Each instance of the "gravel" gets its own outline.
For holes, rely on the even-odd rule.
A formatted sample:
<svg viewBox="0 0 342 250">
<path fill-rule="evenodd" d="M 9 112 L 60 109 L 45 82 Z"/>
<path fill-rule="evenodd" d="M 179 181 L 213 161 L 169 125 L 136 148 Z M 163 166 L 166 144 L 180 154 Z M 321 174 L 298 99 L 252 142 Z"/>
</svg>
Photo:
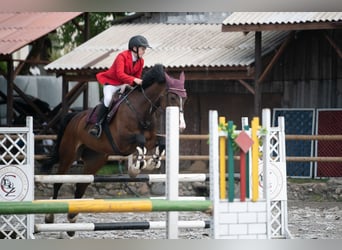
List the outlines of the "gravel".
<svg viewBox="0 0 342 250">
<path fill-rule="evenodd" d="M 126 230 L 104 231 L 78 231 L 73 238 L 82 239 L 88 238 L 99 239 L 166 239 L 166 229 L 151 229 L 149 230 Z M 166 221 L 166 212 L 152 213 L 110 213 L 102 214 L 104 213 L 91 214 L 89 213 L 79 214 L 78 223 L 93 223 L 116 222 L 143 221 Z M 209 229 L 196 228 L 192 229 L 179 229 L 179 239 L 209 239 Z M 209 216 L 207 214 L 200 212 L 179 212 L 179 220 L 209 220 Z M 64 232 L 43 232 L 35 234 L 36 239 L 69 239 L 70 237 Z M 59 214 L 56 218 L 55 222 L 62 223 L 66 223 L 66 216 Z M 44 219 L 42 215 L 36 215 L 36 223 L 44 223 Z"/>
<path fill-rule="evenodd" d="M 342 202 L 316 202 L 294 201 L 288 201 L 288 227 L 293 239 L 342 239 Z M 155 230 L 127 230 L 105 231 L 78 231 L 73 238 L 78 239 L 92 238 L 95 239 L 166 239 L 166 229 Z M 165 220 L 166 216 L 164 211 L 159 213 L 111 213 L 101 214 L 103 213 L 92 214 L 88 213 L 80 214 L 77 222 L 94 223 L 132 221 L 147 221 L 151 220 L 160 221 Z M 192 229 L 179 229 L 179 239 L 209 239 L 209 229 L 194 228 Z M 206 213 L 198 212 L 180 212 L 179 215 L 180 220 L 209 220 L 210 218 Z M 36 239 L 71 239 L 65 232 L 43 232 L 35 234 Z M 56 217 L 56 222 L 61 223 L 67 222 L 65 214 L 58 214 Z M 43 215 L 36 215 L 36 223 L 44 223 Z"/>
<path fill-rule="evenodd" d="M 288 183 L 288 228 L 293 239 L 342 239 L 342 205 L 341 196 L 342 178 L 337 178 L 328 182 L 318 183 L 304 183 L 302 184 Z M 87 213 L 79 214 L 77 222 L 82 223 L 124 222 L 135 221 L 165 221 L 166 216 L 166 212 L 152 213 L 99 213 L 95 214 Z M 166 229 L 154 230 L 126 230 L 104 231 L 78 231 L 73 238 L 78 239 L 90 238 L 97 239 L 166 239 Z M 190 229 L 179 229 L 179 239 L 209 239 L 210 229 L 194 228 Z M 126 194 L 123 189 L 118 193 L 110 193 L 109 190 L 116 190 L 110 185 L 106 186 L 107 191 L 101 187 L 95 185 L 88 190 L 88 197 L 102 198 L 98 193 L 106 193 L 105 198 Z M 179 212 L 179 216 L 180 220 L 210 220 L 209 214 L 199 212 Z M 71 239 L 65 232 L 44 232 L 35 234 L 36 239 Z M 66 214 L 56 214 L 55 223 L 67 223 Z M 202 190 L 205 188 L 197 185 L 196 188 L 183 188 L 184 195 L 188 195 L 195 190 Z M 148 192 L 149 188 L 145 186 L 140 186 L 136 190 L 148 197 Z M 47 193 L 51 194 L 51 190 L 47 190 L 46 187 L 40 187 L 42 197 L 36 198 L 47 198 Z M 44 215 L 36 215 L 35 223 L 44 223 Z M 65 193 L 73 193 L 66 186 Z"/>
<path fill-rule="evenodd" d="M 342 202 L 318 202 L 296 201 L 288 201 L 288 227 L 293 238 L 298 239 L 342 239 Z"/>
</svg>

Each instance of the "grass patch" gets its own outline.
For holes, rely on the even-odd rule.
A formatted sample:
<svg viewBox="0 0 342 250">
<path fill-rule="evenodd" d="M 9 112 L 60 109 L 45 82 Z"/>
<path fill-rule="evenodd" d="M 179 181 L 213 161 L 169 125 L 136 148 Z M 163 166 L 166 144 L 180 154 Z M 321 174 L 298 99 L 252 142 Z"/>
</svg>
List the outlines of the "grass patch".
<svg viewBox="0 0 342 250">
<path fill-rule="evenodd" d="M 105 175 L 122 174 L 124 171 L 125 173 L 125 166 L 121 164 L 121 165 L 118 163 L 112 163 L 114 164 L 109 164 L 105 165 L 100 169 L 98 170 L 96 174 L 99 175 Z"/>
<path fill-rule="evenodd" d="M 311 196 L 310 194 L 309 200 L 315 202 L 321 202 L 325 200 L 325 198 L 320 194 L 312 194 Z"/>
</svg>

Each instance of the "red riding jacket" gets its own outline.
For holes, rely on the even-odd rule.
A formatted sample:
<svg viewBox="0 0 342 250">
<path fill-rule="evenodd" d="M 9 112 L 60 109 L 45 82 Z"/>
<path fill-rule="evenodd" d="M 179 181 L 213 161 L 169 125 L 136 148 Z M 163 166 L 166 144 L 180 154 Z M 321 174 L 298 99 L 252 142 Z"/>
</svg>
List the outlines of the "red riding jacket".
<svg viewBox="0 0 342 250">
<path fill-rule="evenodd" d="M 142 58 L 138 59 L 133 65 L 133 59 L 131 50 L 126 50 L 118 54 L 111 67 L 106 71 L 98 73 L 96 77 L 99 83 L 104 84 L 116 85 L 127 84 L 134 85 L 134 78 L 141 78 L 141 76 L 144 64 L 144 59 Z"/>
</svg>

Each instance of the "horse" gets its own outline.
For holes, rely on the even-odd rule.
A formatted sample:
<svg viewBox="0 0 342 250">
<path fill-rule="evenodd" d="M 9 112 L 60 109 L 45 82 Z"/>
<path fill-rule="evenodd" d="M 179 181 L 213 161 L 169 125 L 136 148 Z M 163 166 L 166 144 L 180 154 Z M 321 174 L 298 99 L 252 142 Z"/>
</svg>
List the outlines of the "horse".
<svg viewBox="0 0 342 250">
<path fill-rule="evenodd" d="M 109 155 L 116 155 L 127 156 L 132 154 L 136 155 L 135 160 L 132 164 L 128 166 L 128 172 L 131 177 L 136 177 L 142 169 L 151 169 L 160 167 L 162 157 L 165 153 L 165 141 L 163 144 L 163 138 L 157 135 L 156 122 L 156 118 L 157 110 L 165 111 L 167 106 L 179 106 L 180 120 L 179 129 L 181 133 L 186 127 L 183 114 L 184 104 L 187 97 L 186 91 L 184 88 L 185 79 L 184 72 L 181 72 L 178 80 L 166 74 L 163 64 L 157 64 L 144 74 L 142 85 L 138 85 L 131 89 L 118 100 L 120 104 L 113 105 L 116 109 L 114 115 L 107 117 L 103 123 L 103 132 L 99 138 L 94 137 L 88 133 L 90 116 L 93 112 L 93 108 L 80 112 L 67 114 L 58 132 L 54 148 L 46 161 L 41 166 L 41 173 L 51 173 L 53 166 L 58 163 L 56 174 L 65 174 L 74 162 L 82 159 L 84 166 L 83 174 L 95 174 L 107 161 Z M 89 183 L 76 183 L 74 198 L 79 200 L 83 196 Z M 57 199 L 62 183 L 54 183 L 52 199 Z M 69 213 L 67 217 L 70 223 L 75 223 L 77 218 L 78 213 Z M 45 217 L 45 223 L 53 223 L 54 219 L 54 214 L 47 214 Z M 146 153 L 153 153 L 152 157 L 146 161 Z M 74 232 L 67 232 L 71 237 Z"/>
</svg>

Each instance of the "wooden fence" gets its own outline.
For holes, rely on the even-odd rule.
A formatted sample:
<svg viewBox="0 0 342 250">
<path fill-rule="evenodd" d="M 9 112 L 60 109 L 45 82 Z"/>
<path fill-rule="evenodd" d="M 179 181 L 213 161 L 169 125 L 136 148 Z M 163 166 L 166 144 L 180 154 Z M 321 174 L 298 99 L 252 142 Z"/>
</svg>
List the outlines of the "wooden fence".
<svg viewBox="0 0 342 250">
<path fill-rule="evenodd" d="M 342 140 L 342 135 L 286 135 L 285 138 L 287 140 L 311 140 L 313 141 Z M 342 162 L 342 155 L 339 157 L 309 157 L 307 156 L 303 157 L 291 156 L 287 156 L 286 159 L 289 162 Z M 185 161 L 188 160 L 202 160 L 206 161 L 209 160 L 209 155 L 180 155 L 179 160 Z M 184 135 L 179 136 L 180 140 L 209 140 L 209 135 L 194 134 L 190 135 Z M 55 135 L 35 135 L 35 141 L 42 140 L 55 140 L 57 136 Z M 111 161 L 128 160 L 128 156 L 117 156 L 111 155 L 108 160 Z M 46 158 L 46 155 L 35 155 L 35 160 L 42 160 Z M 234 159 L 239 160 L 239 156 L 235 156 Z"/>
</svg>

